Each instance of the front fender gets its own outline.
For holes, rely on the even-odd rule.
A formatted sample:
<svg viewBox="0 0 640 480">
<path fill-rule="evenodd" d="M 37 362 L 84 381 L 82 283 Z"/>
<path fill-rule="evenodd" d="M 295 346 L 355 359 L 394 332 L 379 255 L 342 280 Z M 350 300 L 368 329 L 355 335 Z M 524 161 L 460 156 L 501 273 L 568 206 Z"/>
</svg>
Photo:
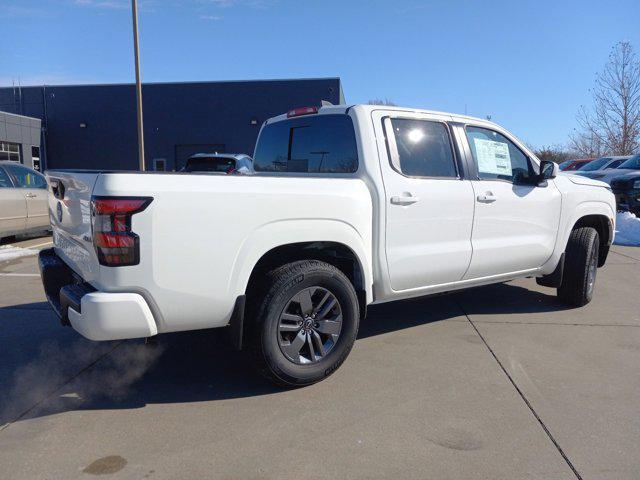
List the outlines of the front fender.
<svg viewBox="0 0 640 480">
<path fill-rule="evenodd" d="M 361 235 L 354 225 L 338 220 L 332 219 L 289 219 L 268 223 L 257 228 L 243 241 L 235 259 L 232 274 L 229 280 L 229 290 L 235 298 L 245 293 L 252 271 L 259 260 L 268 252 L 278 247 L 296 243 L 325 241 L 338 243 L 344 245 L 353 251 L 359 261 L 366 291 L 367 303 L 372 302 L 372 273 L 370 253 L 371 249 L 371 238 L 370 234 Z M 363 224 L 370 225 L 371 221 L 363 218 Z"/>
<path fill-rule="evenodd" d="M 561 256 L 564 252 L 574 225 L 583 217 L 590 215 L 602 215 L 611 220 L 610 225 L 612 232 L 611 242 L 613 242 L 613 234 L 615 230 L 615 213 L 608 203 L 601 201 L 585 201 L 578 204 L 574 207 L 565 211 L 563 207 L 563 212 L 560 224 L 560 228 L 553 254 L 541 268 L 541 273 L 546 275 L 552 273 L 555 269 Z"/>
</svg>

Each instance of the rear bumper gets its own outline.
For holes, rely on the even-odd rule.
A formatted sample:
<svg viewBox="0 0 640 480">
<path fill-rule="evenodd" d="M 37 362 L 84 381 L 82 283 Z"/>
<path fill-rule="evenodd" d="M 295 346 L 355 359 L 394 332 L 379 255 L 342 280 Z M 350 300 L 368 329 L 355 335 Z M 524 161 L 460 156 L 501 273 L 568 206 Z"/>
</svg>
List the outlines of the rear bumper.
<svg viewBox="0 0 640 480">
<path fill-rule="evenodd" d="M 89 284 L 85 282 L 60 259 L 52 248 L 39 252 L 39 266 L 46 296 L 51 306 L 60 318 L 63 324 L 70 325 L 84 337 L 97 341 L 147 337 L 157 335 L 157 328 L 150 309 L 142 296 L 135 293 L 116 293 L 98 292 Z"/>
</svg>

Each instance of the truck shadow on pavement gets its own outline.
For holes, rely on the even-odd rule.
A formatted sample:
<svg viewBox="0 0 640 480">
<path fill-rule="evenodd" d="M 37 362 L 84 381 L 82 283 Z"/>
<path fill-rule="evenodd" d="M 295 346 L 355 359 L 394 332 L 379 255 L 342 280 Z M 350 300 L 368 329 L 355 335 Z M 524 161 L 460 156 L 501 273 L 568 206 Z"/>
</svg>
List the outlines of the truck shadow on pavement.
<svg viewBox="0 0 640 480">
<path fill-rule="evenodd" d="M 0 321 L 0 338 L 11 341 L 19 335 L 25 338 L 16 340 L 17 345 L 29 343 L 18 355 L 0 351 L 6 378 L 0 378 L 0 388 L 6 393 L 0 402 L 0 425 L 23 419 L 45 416 L 75 410 L 136 409 L 149 404 L 199 402 L 274 394 L 283 391 L 257 375 L 248 356 L 229 347 L 224 329 L 161 335 L 156 346 L 145 345 L 141 340 L 93 343 L 83 339 L 69 328 L 53 327 L 39 328 L 40 323 L 34 323 L 33 331 L 25 329 L 30 323 L 20 326 L 20 316 L 37 314 L 44 317 L 37 322 L 58 322 L 42 302 L 16 307 L 0 308 L 0 318 L 10 311 L 15 322 Z M 382 335 L 424 324 L 446 320 L 466 321 L 466 314 L 499 314 L 552 312 L 565 308 L 553 296 L 510 284 L 500 284 L 450 294 L 379 305 L 370 307 L 367 319 L 361 323 L 358 338 Z"/>
</svg>

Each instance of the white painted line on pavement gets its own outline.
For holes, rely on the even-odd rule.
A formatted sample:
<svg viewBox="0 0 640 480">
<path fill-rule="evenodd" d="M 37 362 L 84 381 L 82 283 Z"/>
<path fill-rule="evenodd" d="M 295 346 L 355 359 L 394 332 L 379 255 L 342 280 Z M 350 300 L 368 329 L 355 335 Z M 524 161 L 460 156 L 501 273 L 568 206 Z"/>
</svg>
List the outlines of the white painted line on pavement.
<svg viewBox="0 0 640 480">
<path fill-rule="evenodd" d="M 44 243 L 30 246 L 25 248 L 33 249 L 34 248 L 50 245 L 51 245 L 54 243 L 51 241 Z"/>
<path fill-rule="evenodd" d="M 1 278 L 2 277 L 40 277 L 40 273 L 0 273 Z"/>
</svg>

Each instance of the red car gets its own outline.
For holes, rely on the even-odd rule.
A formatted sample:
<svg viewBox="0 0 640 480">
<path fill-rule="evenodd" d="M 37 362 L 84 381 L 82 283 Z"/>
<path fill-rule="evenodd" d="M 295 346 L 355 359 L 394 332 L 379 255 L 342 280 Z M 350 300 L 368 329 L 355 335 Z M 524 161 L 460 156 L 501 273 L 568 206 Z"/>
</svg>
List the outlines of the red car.
<svg viewBox="0 0 640 480">
<path fill-rule="evenodd" d="M 568 160 L 564 162 L 559 165 L 559 169 L 563 171 L 570 171 L 575 170 L 590 162 L 596 158 L 586 158 L 584 159 L 580 159 Z"/>
</svg>

